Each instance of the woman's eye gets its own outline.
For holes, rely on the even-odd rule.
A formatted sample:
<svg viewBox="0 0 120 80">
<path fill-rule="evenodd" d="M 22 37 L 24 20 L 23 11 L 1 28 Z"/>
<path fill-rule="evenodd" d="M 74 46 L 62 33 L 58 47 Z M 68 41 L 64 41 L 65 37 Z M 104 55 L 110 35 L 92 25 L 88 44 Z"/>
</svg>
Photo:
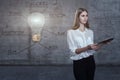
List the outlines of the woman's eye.
<svg viewBox="0 0 120 80">
<path fill-rule="evenodd" d="M 84 16 L 88 17 L 88 15 L 81 15 L 82 17 L 86 17 Z"/>
<path fill-rule="evenodd" d="M 86 15 L 81 15 L 83 17 Z"/>
</svg>

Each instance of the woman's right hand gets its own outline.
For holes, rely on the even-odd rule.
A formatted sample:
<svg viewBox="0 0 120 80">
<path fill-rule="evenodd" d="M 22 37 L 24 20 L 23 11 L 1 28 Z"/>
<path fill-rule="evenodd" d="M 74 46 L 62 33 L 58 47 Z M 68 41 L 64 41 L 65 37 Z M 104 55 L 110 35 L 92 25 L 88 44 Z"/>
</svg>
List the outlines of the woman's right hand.
<svg viewBox="0 0 120 80">
<path fill-rule="evenodd" d="M 96 51 L 100 49 L 101 47 L 101 45 L 96 44 L 93 44 L 89 45 L 91 48 L 91 50 L 95 50 Z"/>
</svg>

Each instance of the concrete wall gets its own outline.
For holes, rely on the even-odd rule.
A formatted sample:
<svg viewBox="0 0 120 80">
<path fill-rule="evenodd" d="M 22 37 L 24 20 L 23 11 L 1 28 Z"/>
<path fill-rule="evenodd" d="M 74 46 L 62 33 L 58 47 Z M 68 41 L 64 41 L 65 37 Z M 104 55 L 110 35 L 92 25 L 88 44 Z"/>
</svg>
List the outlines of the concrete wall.
<svg viewBox="0 0 120 80">
<path fill-rule="evenodd" d="M 118 0 L 1 0 L 0 5 L 0 64 L 36 64 L 34 65 L 41 64 L 47 64 L 45 65 L 54 64 L 71 64 L 72 62 L 69 58 L 69 52 L 66 40 L 66 31 L 71 27 L 73 23 L 74 13 L 77 8 L 82 7 L 86 8 L 89 12 L 89 22 L 91 27 L 94 31 L 95 35 L 95 42 L 97 42 L 106 38 L 110 37 L 114 37 L 115 39 L 112 43 L 105 46 L 95 54 L 96 63 L 99 64 L 109 64 L 120 65 L 119 60 L 120 62 L 119 56 L 120 56 L 119 52 L 120 46 L 119 42 L 120 38 L 120 31 L 119 33 L 120 27 L 119 29 L 120 23 L 119 24 L 120 18 L 120 13 L 119 15 L 120 9 L 120 1 Z M 29 25 L 28 24 L 27 20 L 29 15 L 35 12 L 36 12 L 43 14 L 45 17 L 45 23 L 41 32 L 42 36 L 41 41 L 36 43 L 32 42 L 31 37 L 32 33 L 37 31 L 35 29 Z"/>
<path fill-rule="evenodd" d="M 95 40 L 96 42 L 104 39 L 108 37 L 113 37 L 115 38 L 114 41 L 110 42 L 112 43 L 105 46 L 99 51 L 98 51 L 96 55 L 95 54 L 96 62 L 99 64 L 112 64 L 116 65 L 120 64 L 120 58 L 119 60 L 120 55 L 120 51 L 119 53 L 120 47 L 120 43 L 119 45 L 120 39 L 120 31 L 119 33 L 120 27 L 119 28 L 120 24 L 120 1 L 118 0 L 90 0 L 89 3 L 89 7 L 90 5 L 89 10 L 90 20 L 89 20 L 91 24 L 91 26 L 93 29 L 95 33 Z"/>
</svg>

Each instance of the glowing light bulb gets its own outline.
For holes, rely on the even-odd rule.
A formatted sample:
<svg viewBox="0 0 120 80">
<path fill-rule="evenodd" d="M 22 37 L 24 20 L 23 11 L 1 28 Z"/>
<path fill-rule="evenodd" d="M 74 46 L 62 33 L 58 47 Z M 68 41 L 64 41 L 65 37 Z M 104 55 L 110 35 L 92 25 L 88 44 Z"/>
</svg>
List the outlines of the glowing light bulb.
<svg viewBox="0 0 120 80">
<path fill-rule="evenodd" d="M 43 14 L 36 12 L 33 13 L 28 16 L 28 23 L 32 30 L 32 39 L 35 43 L 36 42 L 40 41 L 41 37 L 40 39 L 41 35 L 40 35 L 43 27 L 45 23 L 45 18 Z"/>
</svg>

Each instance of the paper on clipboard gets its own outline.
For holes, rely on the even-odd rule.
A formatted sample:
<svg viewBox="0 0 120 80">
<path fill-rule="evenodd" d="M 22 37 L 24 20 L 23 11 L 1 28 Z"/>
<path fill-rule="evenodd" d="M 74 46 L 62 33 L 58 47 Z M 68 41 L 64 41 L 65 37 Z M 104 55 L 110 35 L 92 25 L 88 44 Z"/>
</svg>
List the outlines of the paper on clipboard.
<svg viewBox="0 0 120 80">
<path fill-rule="evenodd" d="M 109 38 L 107 39 L 106 39 L 97 43 L 98 44 L 105 44 L 112 41 L 114 38 Z"/>
</svg>

